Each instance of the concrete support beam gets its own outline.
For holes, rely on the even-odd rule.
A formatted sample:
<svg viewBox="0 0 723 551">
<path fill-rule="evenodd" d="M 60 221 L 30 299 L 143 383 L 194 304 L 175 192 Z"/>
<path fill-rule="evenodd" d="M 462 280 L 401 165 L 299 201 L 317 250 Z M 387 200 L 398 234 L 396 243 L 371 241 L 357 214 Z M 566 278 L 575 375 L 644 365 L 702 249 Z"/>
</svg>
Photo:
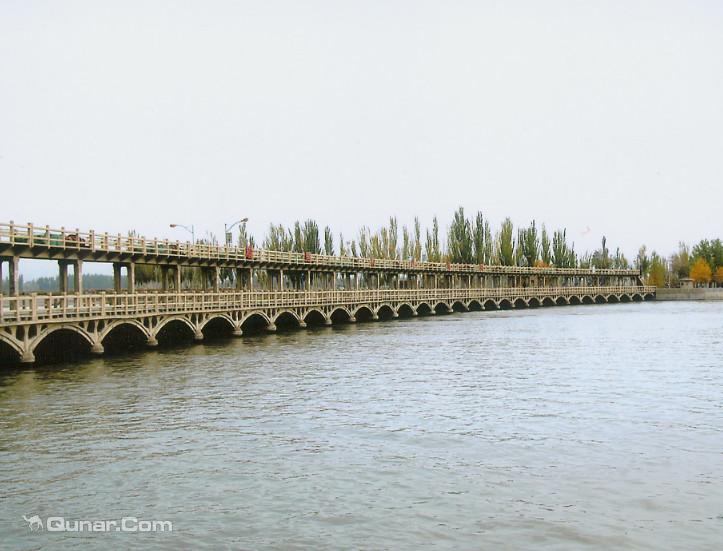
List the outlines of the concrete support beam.
<svg viewBox="0 0 723 551">
<path fill-rule="evenodd" d="M 182 288 L 182 269 L 180 265 L 176 265 L 174 268 L 174 288 L 176 293 L 180 293 Z"/>
<path fill-rule="evenodd" d="M 82 267 L 83 263 L 82 260 L 73 261 L 74 281 L 74 285 L 73 289 L 75 293 L 82 294 L 83 290 L 82 281 Z"/>
<path fill-rule="evenodd" d="M 19 257 L 15 256 L 8 259 L 9 267 L 8 275 L 9 277 L 9 295 L 13 296 L 17 296 L 20 292 L 19 285 Z"/>
<path fill-rule="evenodd" d="M 161 269 L 161 288 L 163 292 L 168 292 L 169 267 L 162 264 Z"/>
<path fill-rule="evenodd" d="M 67 267 L 68 265 L 67 261 L 61 261 L 58 261 L 59 273 L 58 277 L 59 285 L 59 292 L 63 294 L 67 293 L 68 289 L 68 271 Z"/>
<path fill-rule="evenodd" d="M 131 262 L 131 263 L 127 264 L 127 288 L 129 293 L 135 293 L 135 264 Z"/>
<path fill-rule="evenodd" d="M 121 292 L 121 275 L 122 265 L 119 263 L 113 263 L 114 290 L 117 294 Z"/>
<path fill-rule="evenodd" d="M 211 271 L 212 275 L 213 291 L 217 293 L 219 292 L 220 280 L 220 268 L 219 266 L 215 266 Z"/>
</svg>

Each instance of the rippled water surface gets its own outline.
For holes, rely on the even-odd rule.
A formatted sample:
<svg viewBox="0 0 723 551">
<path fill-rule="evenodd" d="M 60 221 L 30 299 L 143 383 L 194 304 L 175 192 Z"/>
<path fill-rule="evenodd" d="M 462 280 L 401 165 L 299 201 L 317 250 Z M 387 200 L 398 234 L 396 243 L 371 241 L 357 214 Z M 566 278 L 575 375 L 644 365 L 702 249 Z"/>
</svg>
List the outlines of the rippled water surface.
<svg viewBox="0 0 723 551">
<path fill-rule="evenodd" d="M 292 332 L 13 371 L 0 375 L 0 549 L 115 548 L 298 549 L 539 548 L 720 549 L 723 544 L 723 303 L 646 303 L 460 314 Z M 173 521 L 173 533 L 31 533 L 21 515 L 73 519 L 116 519 L 126 516 Z"/>
</svg>

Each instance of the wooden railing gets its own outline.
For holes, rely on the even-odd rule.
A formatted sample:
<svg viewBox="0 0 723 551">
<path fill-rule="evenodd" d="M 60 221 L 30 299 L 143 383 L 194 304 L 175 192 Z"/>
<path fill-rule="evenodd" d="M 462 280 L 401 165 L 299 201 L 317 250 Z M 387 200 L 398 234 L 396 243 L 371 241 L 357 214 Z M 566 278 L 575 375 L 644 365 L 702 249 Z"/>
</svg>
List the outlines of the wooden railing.
<svg viewBox="0 0 723 551">
<path fill-rule="evenodd" d="M 82 232 L 78 229 L 53 229 L 48 226 L 22 225 L 11 223 L 0 223 L 0 244 L 8 244 L 12 247 L 37 249 L 42 248 L 180 258 L 186 258 L 234 262 L 240 264 L 256 263 L 300 265 L 334 267 L 347 270 L 392 269 L 402 272 L 413 271 L 488 273 L 498 273 L 502 271 L 507 274 L 599 275 L 638 276 L 638 270 L 620 269 L 597 269 L 500 266 L 473 264 L 454 264 L 439 262 L 426 262 L 410 260 L 398 260 L 326 255 L 223 246 L 146 238 L 139 236 L 103 233 L 92 231 Z"/>
<path fill-rule="evenodd" d="M 284 291 L 236 291 L 213 293 L 188 292 L 178 293 L 119 294 L 113 293 L 53 295 L 26 295 L 14 297 L 0 296 L 0 326 L 26 322 L 71 320 L 75 319 L 127 317 L 160 314 L 213 312 L 270 308 L 286 308 L 319 306 L 326 307 L 387 302 L 420 302 L 517 299 L 517 297 L 542 299 L 546 297 L 648 293 L 655 293 L 655 287 L 625 286 L 587 287 L 575 287 L 481 288 L 378 290 Z"/>
</svg>

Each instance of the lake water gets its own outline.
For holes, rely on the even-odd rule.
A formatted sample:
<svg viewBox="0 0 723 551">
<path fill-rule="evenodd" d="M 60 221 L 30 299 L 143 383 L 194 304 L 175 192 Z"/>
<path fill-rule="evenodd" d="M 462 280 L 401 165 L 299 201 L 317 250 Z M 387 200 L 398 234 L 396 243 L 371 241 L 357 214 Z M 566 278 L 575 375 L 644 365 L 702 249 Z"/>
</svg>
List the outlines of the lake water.
<svg viewBox="0 0 723 551">
<path fill-rule="evenodd" d="M 626 304 L 458 314 L 290 332 L 11 371 L 0 374 L 0 549 L 118 548 L 169 549 L 420 549 L 531 548 L 720 549 L 723 544 L 723 303 Z M 83 520 L 134 518 L 173 521 L 173 533 L 82 533 L 30 531 L 22 515 Z"/>
</svg>

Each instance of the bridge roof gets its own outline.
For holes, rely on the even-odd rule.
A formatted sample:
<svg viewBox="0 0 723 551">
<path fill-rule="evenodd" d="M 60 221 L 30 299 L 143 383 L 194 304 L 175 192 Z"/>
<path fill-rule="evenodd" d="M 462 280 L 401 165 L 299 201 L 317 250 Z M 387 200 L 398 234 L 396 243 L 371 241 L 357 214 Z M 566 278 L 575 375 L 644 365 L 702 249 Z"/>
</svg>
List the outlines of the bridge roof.
<svg viewBox="0 0 723 551">
<path fill-rule="evenodd" d="M 636 270 L 539 267 L 529 267 L 431 262 L 354 257 L 255 249 L 174 241 L 139 236 L 103 233 L 91 230 L 82 232 L 77 229 L 53 229 L 48 226 L 20 225 L 11 223 L 0 223 L 0 256 L 18 256 L 24 258 L 82 260 L 100 262 L 135 262 L 143 264 L 238 267 L 259 267 L 294 270 L 357 271 L 391 271 L 389 272 L 524 275 L 603 275 L 636 276 L 640 273 Z"/>
</svg>

